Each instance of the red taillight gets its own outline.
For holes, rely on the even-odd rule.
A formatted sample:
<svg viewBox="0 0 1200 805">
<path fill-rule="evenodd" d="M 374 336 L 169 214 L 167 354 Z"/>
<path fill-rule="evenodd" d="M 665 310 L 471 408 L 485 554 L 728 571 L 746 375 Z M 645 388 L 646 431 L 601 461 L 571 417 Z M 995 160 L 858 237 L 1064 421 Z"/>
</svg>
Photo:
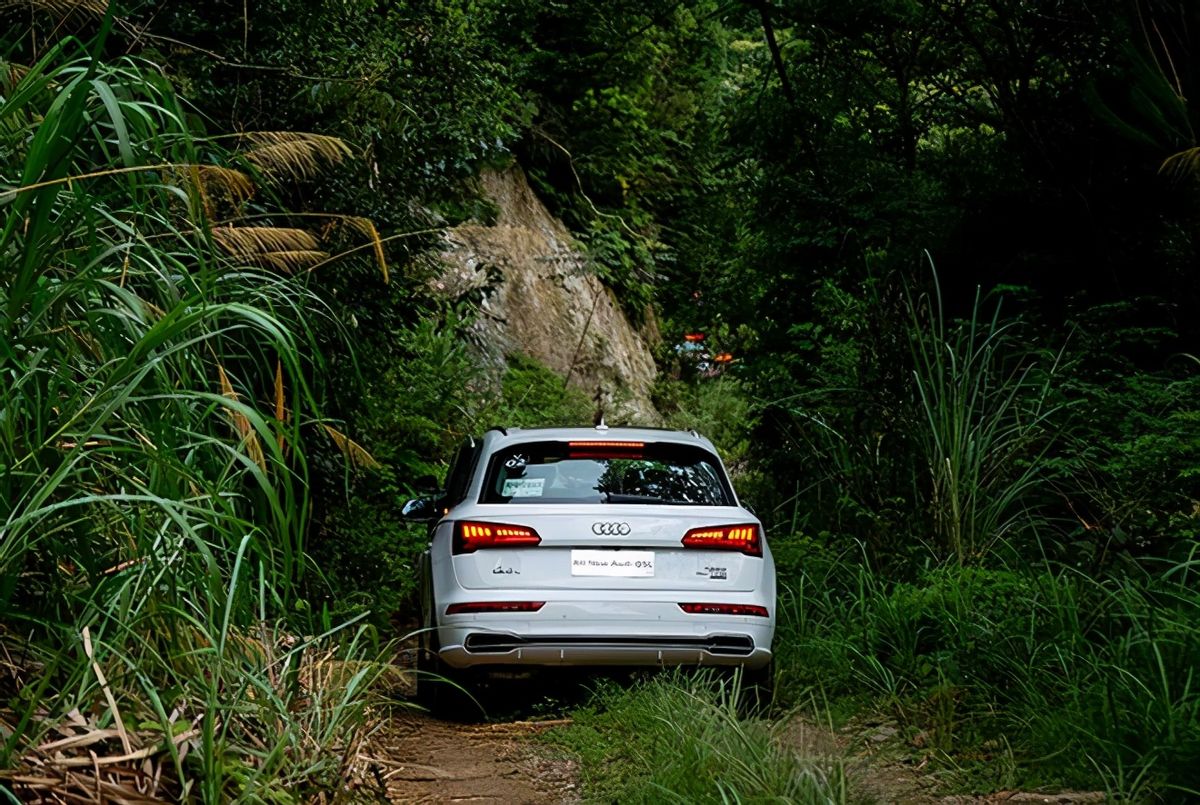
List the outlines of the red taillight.
<svg viewBox="0 0 1200 805">
<path fill-rule="evenodd" d="M 511 601 L 507 602 L 472 602 L 452 604 L 447 607 L 445 615 L 499 612 L 537 612 L 544 606 L 545 602 L 537 601 Z"/>
<path fill-rule="evenodd" d="M 709 603 L 680 603 L 679 606 L 688 614 L 709 614 L 769 617 L 769 612 L 766 607 L 756 605 Z"/>
<path fill-rule="evenodd" d="M 642 457 L 645 444 L 639 441 L 619 441 L 597 440 L 595 441 L 572 441 L 568 443 L 569 450 L 568 457 L 576 459 L 637 459 Z"/>
<path fill-rule="evenodd" d="M 722 550 L 737 550 L 752 556 L 762 556 L 762 548 L 758 524 L 737 524 L 739 525 L 720 526 L 690 529 L 683 538 L 682 543 L 685 547 Z"/>
<path fill-rule="evenodd" d="M 525 526 L 471 521 L 460 521 L 456 524 L 453 543 L 453 554 L 470 553 L 482 548 L 536 546 L 541 542 L 541 538 L 534 529 Z"/>
</svg>

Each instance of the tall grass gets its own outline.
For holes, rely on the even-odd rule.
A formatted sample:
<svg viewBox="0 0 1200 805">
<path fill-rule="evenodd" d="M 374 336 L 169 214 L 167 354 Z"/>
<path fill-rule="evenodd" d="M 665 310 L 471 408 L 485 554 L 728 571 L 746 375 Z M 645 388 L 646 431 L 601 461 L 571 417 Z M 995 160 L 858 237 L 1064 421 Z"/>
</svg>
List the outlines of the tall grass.
<svg viewBox="0 0 1200 805">
<path fill-rule="evenodd" d="M 1015 526 L 1030 524 L 1029 494 L 1042 478 L 1040 461 L 1052 443 L 1052 420 L 1062 407 L 1055 399 L 1053 383 L 1061 356 L 1047 356 L 1024 347 L 1014 338 L 1017 321 L 1002 318 L 999 302 L 987 316 L 978 290 L 970 319 L 958 324 L 947 323 L 935 272 L 933 296 L 909 300 L 910 334 L 920 426 L 917 441 L 929 480 L 929 505 L 940 546 L 961 563 L 978 561 L 1009 536 Z"/>
<path fill-rule="evenodd" d="M 855 555 L 831 555 L 816 548 L 791 560 L 789 588 L 782 598 L 778 659 L 781 696 L 805 700 L 816 690 L 833 700 L 846 697 L 892 712 L 915 750 L 969 775 L 972 787 L 1067 786 L 1105 790 L 1118 797 L 1188 800 L 1200 790 L 1195 758 L 1200 750 L 1200 692 L 1194 674 L 1200 660 L 1200 594 L 1196 588 L 1194 562 L 1159 567 L 1130 564 L 1101 579 L 1042 563 L 990 569 L 951 564 L 926 570 L 915 583 L 894 583 L 883 578 Z"/>
<path fill-rule="evenodd" d="M 258 800 L 302 797 L 306 787 L 335 781 L 360 741 L 365 688 L 378 671 L 363 661 L 373 651 L 365 631 L 352 635 L 341 653 L 329 648 L 331 627 L 303 639 L 280 620 L 298 604 L 295 592 L 305 568 L 304 537 L 309 508 L 304 438 L 316 415 L 308 379 L 320 371 L 315 337 L 323 307 L 301 281 L 283 272 L 288 263 L 221 248 L 213 236 L 213 217 L 239 213 L 252 186 L 234 156 L 193 131 L 189 114 L 152 64 L 97 59 L 100 46 L 67 39 L 26 69 L 0 69 L 0 342 L 0 638 L 8 659 L 0 716 L 0 768 L 27 794 L 55 786 L 78 797 L 160 796 Z M 53 754 L 43 747 L 63 736 L 75 736 Z"/>
<path fill-rule="evenodd" d="M 546 734 L 549 739 L 578 753 L 582 761 L 586 797 L 600 801 L 657 803 L 662 802 L 713 803 L 745 802 L 842 803 L 855 799 L 843 760 L 836 757 L 807 757 L 798 748 L 782 742 L 767 722 L 739 718 L 736 685 L 706 676 L 678 674 L 654 678 L 626 691 L 615 686 L 600 689 L 589 708 L 576 713 L 572 726 Z"/>
</svg>

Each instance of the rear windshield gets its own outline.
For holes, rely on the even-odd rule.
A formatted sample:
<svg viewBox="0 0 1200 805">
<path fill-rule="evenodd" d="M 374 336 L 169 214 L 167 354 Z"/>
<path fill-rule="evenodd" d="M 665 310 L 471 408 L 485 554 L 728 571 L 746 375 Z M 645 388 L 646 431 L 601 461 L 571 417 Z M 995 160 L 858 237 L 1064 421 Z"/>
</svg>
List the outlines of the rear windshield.
<svg viewBox="0 0 1200 805">
<path fill-rule="evenodd" d="M 519 444 L 500 450 L 491 457 L 480 503 L 616 503 L 733 506 L 732 494 L 715 455 L 699 447 L 666 443 L 580 441 L 576 442 L 542 442 Z"/>
</svg>

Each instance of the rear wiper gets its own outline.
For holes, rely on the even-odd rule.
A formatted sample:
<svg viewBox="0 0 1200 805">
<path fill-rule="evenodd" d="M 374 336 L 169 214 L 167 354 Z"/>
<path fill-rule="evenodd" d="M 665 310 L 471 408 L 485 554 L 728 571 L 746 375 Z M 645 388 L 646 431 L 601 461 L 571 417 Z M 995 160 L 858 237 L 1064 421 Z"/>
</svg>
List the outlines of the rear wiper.
<svg viewBox="0 0 1200 805">
<path fill-rule="evenodd" d="M 672 505 L 678 502 L 659 497 L 646 495 L 630 494 L 617 494 L 609 492 L 605 492 L 605 503 L 612 503 L 660 504 Z"/>
</svg>

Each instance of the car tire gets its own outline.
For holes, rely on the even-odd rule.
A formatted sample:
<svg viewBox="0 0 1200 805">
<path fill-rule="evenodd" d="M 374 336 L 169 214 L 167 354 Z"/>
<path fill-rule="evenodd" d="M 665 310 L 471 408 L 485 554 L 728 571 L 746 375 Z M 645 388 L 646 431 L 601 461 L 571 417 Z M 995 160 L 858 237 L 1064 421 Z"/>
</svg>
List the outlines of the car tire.
<svg viewBox="0 0 1200 805">
<path fill-rule="evenodd" d="M 742 668 L 740 676 L 739 703 L 739 708 L 748 715 L 756 715 L 765 714 L 773 706 L 775 697 L 775 671 L 773 657 L 766 665 L 756 669 Z"/>
<path fill-rule="evenodd" d="M 467 721 L 477 719 L 484 715 L 475 695 L 469 674 L 450 667 L 440 657 L 440 643 L 436 626 L 432 622 L 432 607 L 426 614 L 420 634 L 416 663 L 416 702 L 435 716 L 451 720 Z"/>
</svg>

